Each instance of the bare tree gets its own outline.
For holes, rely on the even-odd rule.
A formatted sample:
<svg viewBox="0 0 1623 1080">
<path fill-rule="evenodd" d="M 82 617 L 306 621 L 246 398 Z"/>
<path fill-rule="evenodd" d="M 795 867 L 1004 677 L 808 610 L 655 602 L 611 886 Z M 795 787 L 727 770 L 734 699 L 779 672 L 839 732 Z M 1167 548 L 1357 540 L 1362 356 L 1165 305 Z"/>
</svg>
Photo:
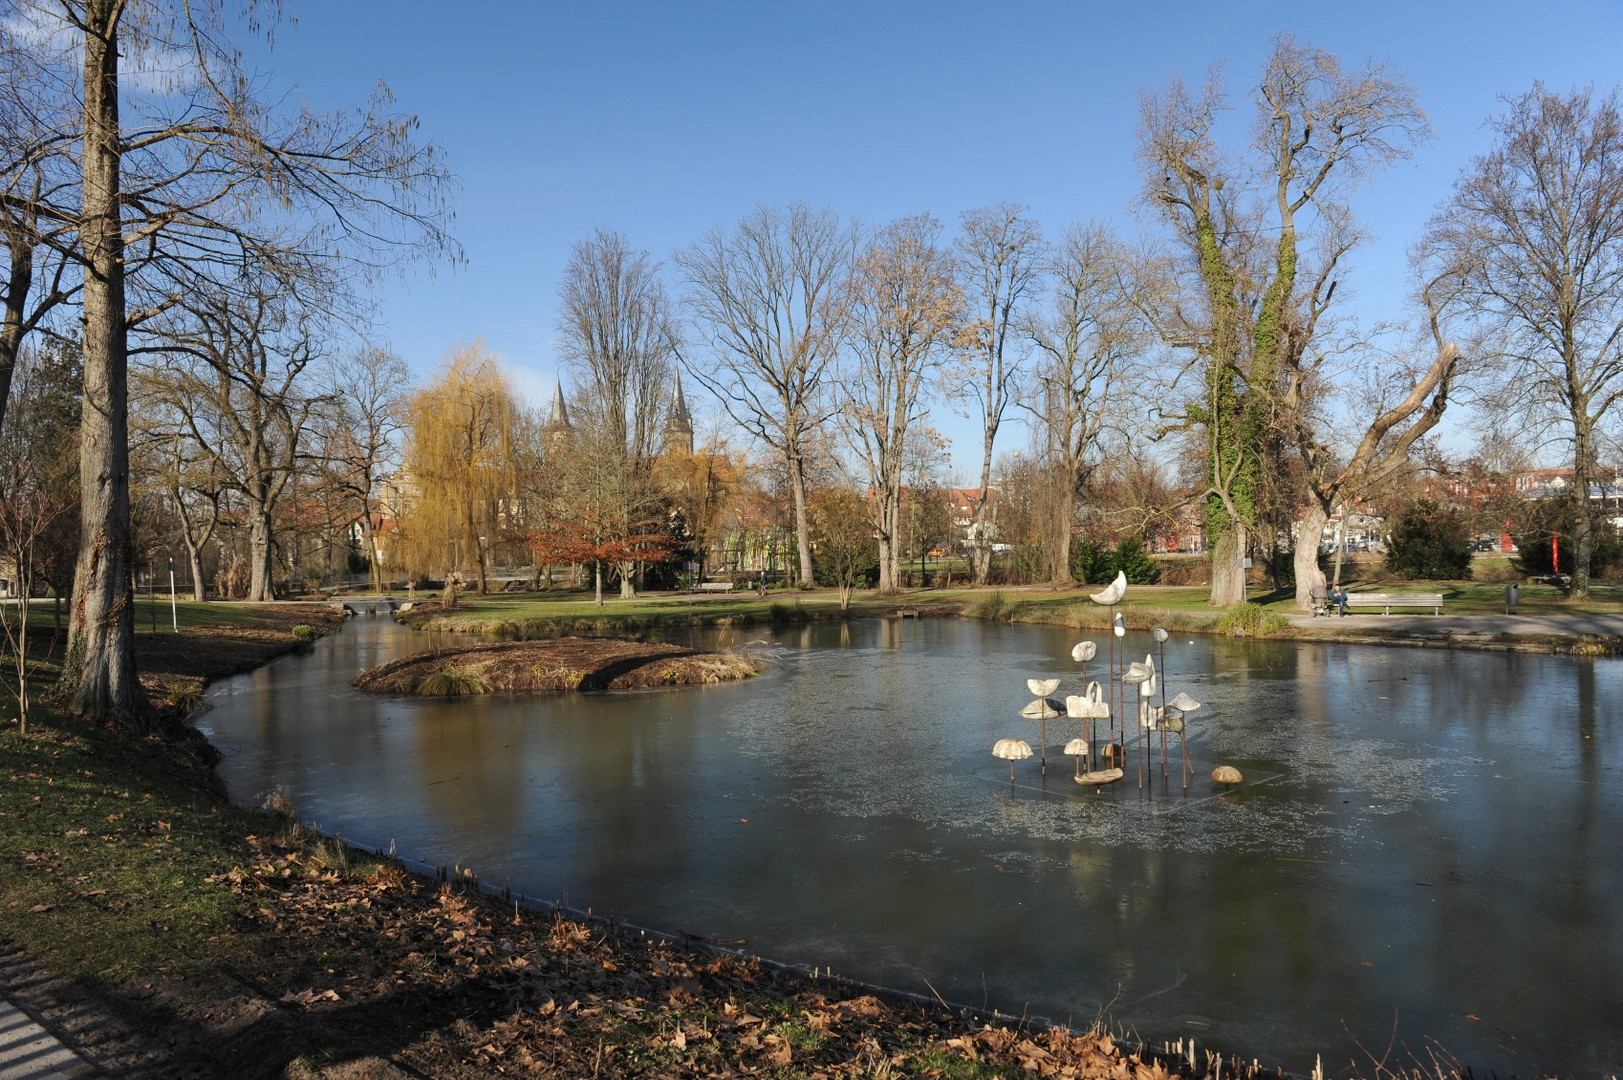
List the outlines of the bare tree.
<svg viewBox="0 0 1623 1080">
<path fill-rule="evenodd" d="M 716 396 L 736 423 L 784 459 L 793 497 L 801 581 L 814 583 L 807 503 L 806 439 L 832 415 L 823 384 L 837 353 L 843 311 L 838 287 L 848 274 L 855 236 L 832 211 L 795 203 L 784 209 L 762 206 L 745 216 L 731 232 L 714 229 L 675 259 L 688 287 L 687 302 L 714 356 L 688 359 L 684 368 Z"/>
<path fill-rule="evenodd" d="M 643 251 L 631 249 L 623 234 L 598 229 L 592 237 L 575 245 L 560 287 L 559 335 L 565 362 L 572 372 L 576 423 L 584 438 L 609 458 L 593 463 L 593 470 L 620 468 L 627 474 L 619 482 L 595 485 L 595 490 L 625 495 L 630 501 L 616 520 L 640 520 L 639 508 L 650 493 L 651 470 L 669 400 L 678 339 L 668 298 L 658 276 L 659 266 Z M 634 596 L 636 562 L 617 563 L 622 597 Z M 627 555 L 641 548 L 636 544 L 622 544 L 614 550 Z"/>
<path fill-rule="evenodd" d="M 189 435 L 242 497 L 250 541 L 251 579 L 247 599 L 254 601 L 274 600 L 273 523 L 278 504 L 300 467 L 307 422 L 322 399 L 304 388 L 304 371 L 319 358 L 321 346 L 319 316 L 290 299 L 294 284 L 267 274 L 233 284 L 231 291 L 195 296 L 165 314 L 156 328 L 162 336 L 134 353 L 159 358 L 162 378 L 170 384 L 169 401 L 179 414 Z M 319 282 L 305 281 L 305 288 L 319 288 Z"/>
<path fill-rule="evenodd" d="M 132 421 L 132 462 L 135 475 L 147 474 L 148 483 L 158 483 L 172 507 L 187 554 L 193 599 L 201 603 L 207 599 L 202 554 L 220 526 L 230 483 L 214 454 L 195 440 L 185 414 L 190 403 L 184 385 L 150 371 L 132 374 L 132 393 L 139 406 Z"/>
<path fill-rule="evenodd" d="M 1056 583 L 1072 581 L 1071 550 L 1078 497 L 1100 460 L 1101 442 L 1112 420 L 1118 382 L 1147 343 L 1147 329 L 1134 291 L 1132 256 L 1105 226 L 1095 223 L 1074 224 L 1054 249 L 1049 264 L 1050 293 L 1047 306 L 1029 322 L 1030 335 L 1040 354 L 1035 373 L 1037 392 L 1028 407 L 1033 414 L 1041 455 L 1054 473 L 1052 514 L 1056 530 L 1048 550 L 1050 579 Z"/>
<path fill-rule="evenodd" d="M 1045 251 L 1037 223 L 1028 217 L 1029 207 L 1020 204 L 1002 203 L 962 213 L 961 233 L 955 245 L 958 277 L 964 293 L 965 321 L 958 327 L 956 345 L 960 352 L 946 375 L 949 395 L 972 404 L 980 420 L 983 452 L 978 496 L 974 504 L 971 532 L 971 557 L 975 584 L 984 585 L 990 568 L 994 527 L 987 517 L 996 513 L 990 495 L 995 440 L 1021 374 L 1022 360 L 1019 329 L 1025 320 L 1025 305 L 1040 285 Z"/>
<path fill-rule="evenodd" d="M 330 405 L 318 415 L 321 458 L 332 472 L 331 478 L 343 504 L 358 512 L 361 531 L 367 548 L 373 590 L 382 591 L 380 528 L 382 517 L 379 486 L 399 457 L 399 440 L 411 376 L 405 361 L 386 347 L 363 344 L 341 363 L 326 370 L 323 396 Z"/>
<path fill-rule="evenodd" d="M 0 239 L 4 239 L 5 273 L 0 279 L 0 424 L 6 414 L 12 379 L 28 335 L 48 325 L 52 315 L 67 306 L 80 289 L 76 275 L 69 275 L 73 242 L 72 207 L 78 196 L 69 148 L 74 105 L 29 43 L 20 39 L 11 20 L 0 21 Z"/>
<path fill-rule="evenodd" d="M 628 461 L 644 473 L 655 454 L 671 380 L 677 340 L 670 304 L 658 276 L 658 268 L 645 251 L 631 249 L 623 234 L 598 229 L 590 238 L 575 245 L 560 285 L 559 335 L 565 361 L 575 376 L 573 402 L 577 424 L 602 430 L 612 443 L 622 446 Z"/>
<path fill-rule="evenodd" d="M 635 596 L 630 580 L 632 569 L 641 562 L 664 560 L 676 546 L 668 527 L 663 500 L 653 485 L 628 465 L 623 447 L 605 427 L 585 427 L 553 456 L 548 465 L 554 473 L 554 508 L 547 516 L 550 526 L 536 544 L 550 558 L 593 568 L 595 602 L 602 607 L 604 583 L 611 568 L 620 575 L 622 596 Z"/>
<path fill-rule="evenodd" d="M 1466 167 L 1449 200 L 1430 224 L 1431 243 L 1463 268 L 1464 301 L 1499 337 L 1513 394 L 1506 398 L 1530 426 L 1560 425 L 1569 443 L 1578 503 L 1570 600 L 1587 598 L 1596 519 L 1588 497 L 1596 466 L 1597 436 L 1623 395 L 1623 121 L 1617 90 L 1598 98 L 1589 88 L 1560 95 L 1537 82 L 1527 93 L 1507 99 L 1507 111 L 1491 122 L 1498 143 Z"/>
<path fill-rule="evenodd" d="M 1215 76 L 1197 97 L 1180 82 L 1141 101 L 1139 158 L 1146 178 L 1145 199 L 1169 221 L 1184 248 L 1185 298 L 1166 331 L 1169 340 L 1191 352 L 1203 389 L 1184 417 L 1206 433 L 1206 525 L 1212 546 L 1212 604 L 1225 607 L 1243 599 L 1243 564 L 1263 494 L 1265 462 L 1280 453 L 1279 401 L 1299 376 L 1332 302 L 1342 261 L 1361 238 L 1345 202 L 1353 183 L 1366 172 L 1404 157 L 1429 130 L 1408 80 L 1381 64 L 1346 71 L 1334 55 L 1284 36 L 1277 40 L 1256 92 L 1251 153 L 1242 157 L 1224 154 L 1213 131 L 1227 101 Z"/>
<path fill-rule="evenodd" d="M 39 658 L 31 655 L 29 620 L 34 590 L 56 553 L 49 550 L 56 543 L 72 543 L 59 526 L 72 521 L 78 497 L 71 435 L 78 421 L 77 404 L 67 377 L 74 373 L 61 356 L 24 351 L 17 373 L 14 407 L 0 429 L 0 566 L 8 565 L 14 579 L 15 604 L 0 604 L 0 629 L 12 656 L 11 674 L 20 730 L 27 733 L 31 704 L 29 681 Z"/>
<path fill-rule="evenodd" d="M 940 225 L 933 217 L 923 214 L 896 220 L 878 231 L 861 252 L 850 287 L 847 366 L 839 382 L 846 440 L 862 460 L 868 473 L 872 512 L 880 548 L 879 589 L 894 593 L 900 584 L 902 486 L 910 439 L 918 437 L 915 428 L 927 414 L 923 395 L 929 380 L 937 372 L 960 314 L 961 302 L 949 253 L 939 245 Z"/>
<path fill-rule="evenodd" d="M 1326 580 L 1317 563 L 1320 538 L 1338 504 L 1379 491 L 1383 485 L 1412 466 L 1411 453 L 1418 441 L 1438 424 L 1447 406 L 1449 390 L 1461 359 L 1458 348 L 1451 343 L 1440 343 L 1434 357 L 1424 369 L 1412 369 L 1396 381 L 1396 393 L 1380 399 L 1375 413 L 1349 457 L 1341 458 L 1304 424 L 1295 434 L 1295 442 L 1306 470 L 1306 485 L 1310 497 L 1300 523 L 1294 558 L 1297 609 L 1310 610 L 1313 589 L 1325 587 Z"/>
<path fill-rule="evenodd" d="M 225 5 L 217 0 L 17 0 L 16 7 L 37 48 L 79 97 L 78 127 L 61 135 L 78 143 L 77 255 L 83 266 L 84 421 L 80 439 L 83 492 L 81 541 L 63 682 L 76 712 L 138 728 L 148 722 L 134 662 L 128 428 L 128 340 L 130 333 L 178 300 L 210 266 L 253 266 L 267 253 L 332 265 L 336 251 L 351 270 L 361 274 L 417 252 L 456 252 L 445 230 L 449 181 L 435 147 L 416 143 L 414 117 L 397 114 L 384 87 L 365 108 L 344 113 L 318 112 L 293 99 L 269 96 L 264 80 L 244 67 Z M 249 5 L 248 28 L 274 23 L 276 12 Z"/>
</svg>

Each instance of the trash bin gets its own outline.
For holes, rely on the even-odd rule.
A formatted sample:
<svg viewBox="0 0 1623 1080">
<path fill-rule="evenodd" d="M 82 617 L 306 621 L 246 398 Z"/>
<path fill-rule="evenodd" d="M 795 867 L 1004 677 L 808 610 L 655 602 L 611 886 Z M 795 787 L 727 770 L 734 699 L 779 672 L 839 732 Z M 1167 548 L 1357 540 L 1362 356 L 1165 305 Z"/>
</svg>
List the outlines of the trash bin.
<svg viewBox="0 0 1623 1080">
<path fill-rule="evenodd" d="M 1515 584 L 1509 584 L 1506 588 L 1506 613 L 1510 614 L 1513 608 L 1519 604 L 1519 585 Z"/>
</svg>

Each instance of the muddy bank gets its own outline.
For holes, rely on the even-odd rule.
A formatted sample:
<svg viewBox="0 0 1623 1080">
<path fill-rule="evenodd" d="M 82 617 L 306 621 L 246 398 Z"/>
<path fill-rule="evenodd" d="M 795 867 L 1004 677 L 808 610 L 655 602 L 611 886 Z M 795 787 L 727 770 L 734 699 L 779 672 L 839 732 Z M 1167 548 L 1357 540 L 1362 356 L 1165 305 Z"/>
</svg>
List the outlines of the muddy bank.
<svg viewBox="0 0 1623 1080">
<path fill-rule="evenodd" d="M 628 689 L 709 684 L 743 679 L 760 673 L 758 660 L 738 653 L 710 653 L 663 643 L 630 641 L 622 639 L 570 637 L 535 641 L 506 642 L 432 651 L 396 660 L 362 672 L 352 684 L 368 692 L 437 696 L 453 696 L 488 693 Z"/>
</svg>

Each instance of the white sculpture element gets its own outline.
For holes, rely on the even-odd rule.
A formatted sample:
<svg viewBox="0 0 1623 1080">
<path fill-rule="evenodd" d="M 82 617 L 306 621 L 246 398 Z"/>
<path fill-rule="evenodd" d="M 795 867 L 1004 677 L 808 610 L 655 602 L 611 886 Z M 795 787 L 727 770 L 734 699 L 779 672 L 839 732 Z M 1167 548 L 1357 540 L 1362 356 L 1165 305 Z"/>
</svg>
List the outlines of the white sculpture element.
<svg viewBox="0 0 1623 1080">
<path fill-rule="evenodd" d="M 1061 680 L 1057 678 L 1047 679 L 1027 679 L 1028 690 L 1037 697 L 1045 697 L 1054 693 L 1059 687 Z"/>
<path fill-rule="evenodd" d="M 1120 638 L 1124 637 L 1126 632 L 1123 615 L 1117 612 L 1114 619 L 1112 630 L 1115 637 Z"/>
<path fill-rule="evenodd" d="M 1074 646 L 1071 653 L 1074 662 L 1085 663 L 1094 659 L 1097 653 L 1097 647 L 1095 642 L 1090 640 L 1081 642 Z"/>
<path fill-rule="evenodd" d="M 1034 756 L 1032 749 L 1026 741 L 1015 739 L 1002 739 L 995 743 L 993 749 L 993 756 L 1010 761 L 1010 772 L 1011 784 L 1014 779 L 1014 762 Z"/>
<path fill-rule="evenodd" d="M 1009 760 L 1021 760 L 1031 757 L 1033 753 L 1032 748 L 1024 740 L 1014 739 L 1001 739 L 994 744 L 993 753 L 996 757 Z"/>
<path fill-rule="evenodd" d="M 1049 698 L 1038 698 L 1021 709 L 1019 715 L 1024 718 L 1044 720 L 1065 715 L 1062 704 Z"/>
<path fill-rule="evenodd" d="M 1084 695 L 1070 695 L 1065 700 L 1067 715 L 1072 718 L 1087 719 L 1107 719 L 1110 714 L 1109 704 L 1105 701 L 1101 683 L 1091 680 Z"/>
<path fill-rule="evenodd" d="M 1114 581 L 1101 592 L 1091 595 L 1091 599 L 1095 602 L 1107 606 L 1112 606 L 1119 603 L 1124 597 L 1127 586 L 1127 580 L 1124 572 L 1119 571 Z"/>
</svg>

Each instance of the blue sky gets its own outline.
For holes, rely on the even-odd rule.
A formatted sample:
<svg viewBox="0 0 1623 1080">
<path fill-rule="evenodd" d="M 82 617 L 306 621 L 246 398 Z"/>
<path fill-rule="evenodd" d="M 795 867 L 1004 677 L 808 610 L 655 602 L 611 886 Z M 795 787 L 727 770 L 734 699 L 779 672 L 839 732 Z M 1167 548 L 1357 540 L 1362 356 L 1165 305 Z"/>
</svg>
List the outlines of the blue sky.
<svg viewBox="0 0 1623 1080">
<path fill-rule="evenodd" d="M 1077 218 L 1109 218 L 1130 231 L 1152 223 L 1132 213 L 1139 182 L 1134 159 L 1137 96 L 1179 74 L 1196 83 L 1220 61 L 1233 95 L 1250 90 L 1275 35 L 1286 30 L 1351 62 L 1389 60 L 1416 84 L 1437 136 L 1412 159 L 1364 189 L 1355 205 L 1376 239 L 1358 255 L 1352 307 L 1366 322 L 1402 316 L 1406 249 L 1465 163 L 1489 144 L 1484 121 L 1498 110 L 1497 94 L 1521 92 L 1540 78 L 1560 89 L 1590 83 L 1607 90 L 1623 76 L 1623 1 L 1287 4 L 1270 2 L 1052 3 L 449 3 L 414 0 L 294 0 L 295 25 L 280 28 L 265 68 L 278 86 L 296 86 L 314 106 L 358 104 L 381 77 L 443 147 L 461 184 L 455 233 L 467 250 L 468 265 L 385 285 L 379 334 L 425 375 L 452 344 L 483 334 L 533 400 L 547 396 L 556 369 L 554 296 L 571 245 L 597 226 L 616 229 L 660 259 L 756 204 L 806 200 L 873 223 L 928 209 L 950 226 L 961 211 L 1002 200 L 1028 203 L 1050 234 Z M 972 432 L 941 408 L 936 423 L 957 440 L 956 469 L 966 476 L 979 465 Z M 999 450 L 1018 449 L 1025 436 L 1010 432 Z"/>
</svg>

